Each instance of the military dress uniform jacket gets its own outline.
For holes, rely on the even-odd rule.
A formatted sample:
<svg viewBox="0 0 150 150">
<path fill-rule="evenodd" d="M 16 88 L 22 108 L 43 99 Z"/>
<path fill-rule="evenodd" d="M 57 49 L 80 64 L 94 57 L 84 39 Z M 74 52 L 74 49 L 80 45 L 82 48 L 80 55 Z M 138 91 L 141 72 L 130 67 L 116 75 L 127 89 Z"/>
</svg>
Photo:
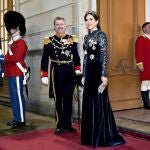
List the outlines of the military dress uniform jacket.
<svg viewBox="0 0 150 150">
<path fill-rule="evenodd" d="M 135 54 L 137 65 L 142 65 L 144 69 L 144 71 L 140 71 L 140 79 L 141 81 L 146 80 L 150 80 L 150 68 L 149 70 L 150 66 L 150 39 L 144 35 L 143 36 L 139 36 L 136 41 L 135 46 Z"/>
<path fill-rule="evenodd" d="M 18 62 L 23 66 L 21 67 L 27 68 L 27 63 L 26 65 L 25 59 L 27 51 L 28 48 L 26 43 L 24 39 L 20 38 L 20 39 L 15 40 L 17 41 L 12 41 L 12 45 L 11 43 L 10 47 L 12 54 L 12 56 L 9 52 L 9 49 L 5 56 L 5 73 L 4 71 L 5 77 L 9 77 L 24 76 L 22 71 L 20 70 L 16 64 Z"/>
<path fill-rule="evenodd" d="M 42 58 L 41 63 L 41 77 L 46 77 L 48 76 L 48 72 L 49 58 L 49 56 L 51 60 L 51 64 L 58 65 L 70 63 L 73 63 L 75 70 L 80 70 L 80 58 L 77 49 L 77 36 L 65 35 L 65 37 L 61 38 L 55 35 L 51 37 L 49 37 L 44 39 L 44 45 Z"/>
</svg>

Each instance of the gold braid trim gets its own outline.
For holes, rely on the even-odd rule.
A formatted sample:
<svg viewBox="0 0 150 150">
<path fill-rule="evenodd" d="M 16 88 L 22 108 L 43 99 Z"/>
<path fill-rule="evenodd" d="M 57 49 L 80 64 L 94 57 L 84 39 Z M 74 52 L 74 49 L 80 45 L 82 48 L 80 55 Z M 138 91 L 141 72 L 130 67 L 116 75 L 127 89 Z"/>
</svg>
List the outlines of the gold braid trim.
<svg viewBox="0 0 150 150">
<path fill-rule="evenodd" d="M 52 68 L 52 74 L 51 72 L 52 78 L 52 83 L 54 95 L 54 100 L 56 106 L 56 94 L 54 80 L 54 68 Z M 59 119 L 58 115 L 57 110 L 55 111 L 56 117 L 56 126 L 58 123 Z"/>
<path fill-rule="evenodd" d="M 50 38 L 49 37 L 45 37 L 43 40 L 43 44 L 46 45 L 51 42 Z"/>
<path fill-rule="evenodd" d="M 77 35 L 72 35 L 72 38 L 73 42 L 78 43 L 78 39 Z"/>
</svg>

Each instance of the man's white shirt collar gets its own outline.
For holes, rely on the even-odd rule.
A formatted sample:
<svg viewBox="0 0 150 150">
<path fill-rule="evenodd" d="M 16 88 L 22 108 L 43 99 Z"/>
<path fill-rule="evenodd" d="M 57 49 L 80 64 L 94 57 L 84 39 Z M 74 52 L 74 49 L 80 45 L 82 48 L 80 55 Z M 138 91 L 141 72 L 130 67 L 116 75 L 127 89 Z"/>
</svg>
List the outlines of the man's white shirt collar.
<svg viewBox="0 0 150 150">
<path fill-rule="evenodd" d="M 20 35 L 17 35 L 13 37 L 12 36 L 11 41 L 10 40 L 8 44 L 11 45 L 13 42 L 18 40 L 22 38 L 21 37 Z"/>
<path fill-rule="evenodd" d="M 144 36 L 148 38 L 149 39 L 150 39 L 150 35 L 144 34 Z"/>
</svg>

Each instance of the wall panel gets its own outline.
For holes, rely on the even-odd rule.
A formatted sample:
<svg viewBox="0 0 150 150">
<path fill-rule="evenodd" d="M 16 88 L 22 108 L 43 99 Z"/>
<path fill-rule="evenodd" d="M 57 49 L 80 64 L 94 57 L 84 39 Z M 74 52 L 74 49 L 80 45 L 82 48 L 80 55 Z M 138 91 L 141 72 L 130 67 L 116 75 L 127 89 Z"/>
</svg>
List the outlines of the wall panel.
<svg viewBox="0 0 150 150">
<path fill-rule="evenodd" d="M 114 110 L 137 108 L 142 106 L 140 99 L 140 82 L 138 76 L 138 71 L 136 67 L 134 49 L 135 41 L 137 37 L 141 32 L 141 25 L 143 24 L 145 17 L 145 1 L 135 0 L 100 0 L 99 5 L 100 22 L 103 30 L 107 34 L 108 40 L 108 49 L 109 61 L 108 65 L 109 87 L 109 93 L 112 104 Z"/>
</svg>

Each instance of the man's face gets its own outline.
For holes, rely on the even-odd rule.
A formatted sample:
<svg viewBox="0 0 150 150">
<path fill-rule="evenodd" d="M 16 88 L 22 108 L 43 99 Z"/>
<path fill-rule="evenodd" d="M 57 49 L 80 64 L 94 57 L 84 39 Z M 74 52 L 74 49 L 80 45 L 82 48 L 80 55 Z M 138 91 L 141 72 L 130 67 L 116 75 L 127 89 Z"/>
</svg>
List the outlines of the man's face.
<svg viewBox="0 0 150 150">
<path fill-rule="evenodd" d="M 54 27 L 55 25 L 55 30 L 56 34 L 63 35 L 61 34 L 65 34 L 66 26 L 64 20 L 57 20 L 56 19 L 55 23 Z"/>
<path fill-rule="evenodd" d="M 12 35 L 16 33 L 16 31 L 19 31 L 16 29 L 10 29 L 10 34 Z"/>
<path fill-rule="evenodd" d="M 20 34 L 20 31 L 18 26 L 17 28 L 13 29 L 15 28 L 10 29 L 9 32 L 11 36 L 15 35 Z"/>
<path fill-rule="evenodd" d="M 150 34 L 150 24 L 147 24 L 144 28 L 143 30 L 145 34 Z"/>
</svg>

